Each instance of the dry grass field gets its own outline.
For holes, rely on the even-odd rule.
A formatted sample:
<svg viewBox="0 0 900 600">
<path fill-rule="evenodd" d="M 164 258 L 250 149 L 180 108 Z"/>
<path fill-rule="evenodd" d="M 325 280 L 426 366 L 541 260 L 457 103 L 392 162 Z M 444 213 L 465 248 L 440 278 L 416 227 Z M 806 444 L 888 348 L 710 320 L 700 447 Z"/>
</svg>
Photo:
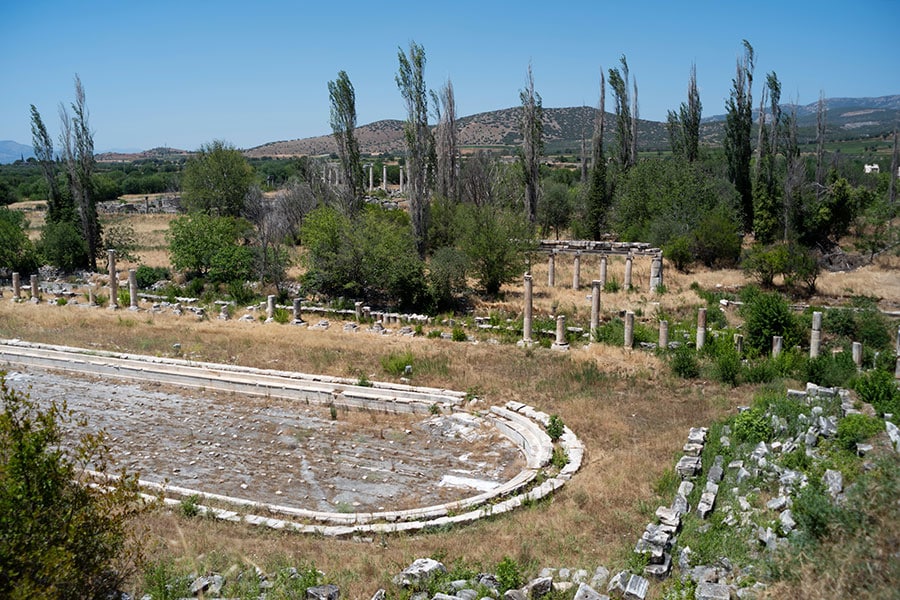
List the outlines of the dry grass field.
<svg viewBox="0 0 900 600">
<path fill-rule="evenodd" d="M 417 360 L 412 383 L 476 392 L 486 406 L 518 400 L 559 417 L 581 437 L 587 448 L 582 470 L 559 492 L 547 500 L 503 516 L 450 530 L 357 541 L 305 537 L 201 519 L 189 519 L 161 510 L 144 519 L 150 555 L 198 571 L 226 571 L 235 563 L 254 564 L 265 570 L 286 564 L 313 564 L 340 586 L 343 598 L 368 598 L 415 558 L 430 556 L 489 567 L 508 555 L 531 569 L 546 566 L 621 568 L 659 501 L 654 490 L 661 478 L 673 468 L 690 427 L 705 425 L 733 413 L 737 406 L 749 404 L 756 387 L 747 385 L 733 389 L 711 381 L 674 379 L 663 361 L 651 353 L 595 344 L 563 353 L 537 347 L 527 349 L 508 344 L 462 343 L 439 339 L 389 337 L 343 332 L 339 324 L 324 332 L 284 325 L 198 319 L 188 316 L 94 309 L 74 305 L 58 306 L 0 301 L 0 337 L 156 355 L 170 355 L 174 344 L 181 344 L 181 354 L 198 360 L 381 380 L 391 379 L 381 366 L 384 357 L 409 351 Z M 654 327 L 658 313 L 689 315 L 703 302 L 689 287 L 695 281 L 705 288 L 736 288 L 748 283 L 741 271 L 698 271 L 684 275 L 666 266 L 666 294 L 648 292 L 649 259 L 639 259 L 634 264 L 634 291 L 602 294 L 602 309 L 606 320 L 624 310 L 639 310 L 642 320 Z M 586 255 L 581 262 L 581 289 L 572 291 L 572 259 L 557 259 L 556 287 L 548 289 L 546 259 L 533 265 L 536 314 L 564 313 L 586 323 L 590 314 L 590 281 L 599 275 L 599 258 Z M 853 273 L 823 274 L 819 287 L 827 298 L 857 294 L 879 295 L 885 308 L 900 303 L 900 281 L 895 260 L 884 260 Z M 139 238 L 141 262 L 155 267 L 167 264 L 163 241 L 170 216 L 115 217 L 117 221 L 132 224 Z M 502 300 L 477 306 L 476 315 L 498 310 L 512 316 L 521 313 L 521 285 L 505 286 Z M 610 258 L 608 277 L 623 282 L 624 258 Z"/>
</svg>

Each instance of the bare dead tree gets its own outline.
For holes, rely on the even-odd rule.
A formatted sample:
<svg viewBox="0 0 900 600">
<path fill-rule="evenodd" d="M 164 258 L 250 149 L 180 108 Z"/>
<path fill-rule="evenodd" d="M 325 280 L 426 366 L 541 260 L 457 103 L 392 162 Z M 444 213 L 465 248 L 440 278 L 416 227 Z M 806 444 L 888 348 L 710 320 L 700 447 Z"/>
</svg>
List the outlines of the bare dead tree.
<svg viewBox="0 0 900 600">
<path fill-rule="evenodd" d="M 440 195 L 454 201 L 459 200 L 458 180 L 459 160 L 458 137 L 458 127 L 456 117 L 455 97 L 452 83 L 449 78 L 439 93 L 431 92 L 432 102 L 437 123 L 435 130 L 435 141 L 437 190 Z"/>
<path fill-rule="evenodd" d="M 806 177 L 805 163 L 802 159 L 798 139 L 797 110 L 797 103 L 793 102 L 791 112 L 785 121 L 785 136 L 784 151 L 786 158 L 786 175 L 784 183 L 783 210 L 783 223 L 784 227 L 783 240 L 788 241 L 793 237 L 796 231 L 796 216 L 799 212 L 798 204 L 802 199 L 802 190 Z"/>
<path fill-rule="evenodd" d="M 892 206 L 896 200 L 897 190 L 896 181 L 898 177 L 898 169 L 900 169 L 900 147 L 898 147 L 898 130 L 896 125 L 895 125 L 893 137 L 893 143 L 892 158 L 890 170 L 889 185 L 889 201 Z"/>
<path fill-rule="evenodd" d="M 480 149 L 463 163 L 461 171 L 461 189 L 463 201 L 479 206 L 483 206 L 491 203 L 493 198 L 492 190 L 492 158 L 489 152 Z"/>
<path fill-rule="evenodd" d="M 522 119 L 523 151 L 522 162 L 525 187 L 525 216 L 531 224 L 536 220 L 540 181 L 539 176 L 539 163 L 543 148 L 542 131 L 543 126 L 542 122 L 543 114 L 541 96 L 535 92 L 532 67 L 530 63 L 527 71 L 526 88 L 519 93 L 522 104 Z"/>
<path fill-rule="evenodd" d="M 818 204 L 822 202 L 826 190 L 825 185 L 826 173 L 825 152 L 826 122 L 827 112 L 824 91 L 820 91 L 816 112 L 816 167 L 815 178 L 816 198 Z"/>
</svg>

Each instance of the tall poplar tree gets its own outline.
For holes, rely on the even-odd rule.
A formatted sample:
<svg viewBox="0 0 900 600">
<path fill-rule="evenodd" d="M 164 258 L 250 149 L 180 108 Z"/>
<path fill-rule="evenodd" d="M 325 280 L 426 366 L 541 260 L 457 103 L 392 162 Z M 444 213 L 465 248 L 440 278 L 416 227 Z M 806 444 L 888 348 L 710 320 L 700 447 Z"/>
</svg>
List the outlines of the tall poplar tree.
<svg viewBox="0 0 900 600">
<path fill-rule="evenodd" d="M 398 48 L 399 68 L 395 80 L 406 103 L 407 111 L 407 120 L 405 126 L 405 137 L 407 149 L 406 164 L 409 176 L 408 195 L 412 227 L 419 256 L 424 258 L 427 247 L 428 210 L 427 163 L 432 150 L 432 138 L 428 123 L 428 112 L 426 88 L 424 78 L 424 69 L 426 61 L 424 48 L 411 40 L 408 53 Z"/>
<path fill-rule="evenodd" d="M 527 74 L 526 88 L 519 93 L 522 104 L 522 118 L 523 152 L 522 161 L 525 190 L 525 214 L 529 223 L 534 223 L 536 220 L 540 181 L 539 176 L 539 163 L 543 148 L 543 117 L 542 100 L 539 94 L 535 92 L 532 67 L 529 63 Z"/>
<path fill-rule="evenodd" d="M 601 67 L 599 102 L 593 127 L 592 146 L 592 162 L 587 193 L 588 221 L 589 236 L 594 240 L 599 240 L 606 224 L 610 203 L 607 185 L 606 159 L 604 153 L 605 113 L 605 76 Z"/>
<path fill-rule="evenodd" d="M 337 147 L 343 173 L 343 178 L 347 185 L 346 192 L 345 207 L 350 214 L 355 213 L 361 206 L 364 187 L 364 178 L 358 141 L 355 136 L 356 120 L 355 90 L 346 72 L 341 69 L 336 80 L 328 82 L 328 87 L 331 106 L 330 121 Z"/>
<path fill-rule="evenodd" d="M 445 198 L 455 201 L 459 200 L 458 178 L 459 164 L 458 131 L 454 92 L 452 83 L 449 78 L 438 94 L 432 90 L 431 95 L 437 123 L 435 130 L 435 147 L 437 179 L 436 185 L 438 193 Z"/>
<path fill-rule="evenodd" d="M 696 64 L 692 64 L 688 88 L 687 101 L 680 104 L 679 112 L 668 110 L 667 127 L 673 154 L 682 156 L 689 162 L 695 162 L 699 156 L 699 136 L 702 108 L 697 85 L 696 74 Z"/>
<path fill-rule="evenodd" d="M 615 97 L 615 121 L 616 159 L 622 170 L 626 170 L 634 163 L 633 150 L 633 136 L 632 105 L 629 92 L 630 82 L 629 68 L 624 54 L 620 57 L 621 71 L 617 68 L 609 69 L 609 83 Z"/>
<path fill-rule="evenodd" d="M 31 125 L 34 154 L 40 166 L 42 174 L 48 186 L 48 206 L 46 221 L 50 223 L 56 223 L 64 221 L 75 222 L 75 210 L 70 199 L 63 198 L 57 178 L 58 170 L 58 165 L 54 152 L 53 144 L 37 108 L 32 103 L 30 107 L 31 113 Z"/>
<path fill-rule="evenodd" d="M 748 40 L 743 40 L 744 54 L 737 61 L 736 72 L 730 96 L 726 103 L 726 116 L 724 146 L 728 169 L 729 180 L 733 183 L 740 197 L 740 215 L 743 229 L 746 233 L 752 231 L 754 222 L 752 186 L 750 169 L 752 152 L 750 141 L 753 116 L 752 99 L 752 85 L 754 65 L 754 51 Z"/>
</svg>

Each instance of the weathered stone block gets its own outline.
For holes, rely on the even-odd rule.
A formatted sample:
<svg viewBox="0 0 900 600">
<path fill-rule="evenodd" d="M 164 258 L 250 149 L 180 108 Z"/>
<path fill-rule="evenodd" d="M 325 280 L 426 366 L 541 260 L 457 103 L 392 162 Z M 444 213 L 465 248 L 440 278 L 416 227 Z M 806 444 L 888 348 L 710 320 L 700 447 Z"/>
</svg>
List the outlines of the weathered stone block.
<svg viewBox="0 0 900 600">
<path fill-rule="evenodd" d="M 407 587 L 427 581 L 438 572 L 447 572 L 446 568 L 442 563 L 430 558 L 422 558 L 416 560 L 409 566 L 393 578 L 393 584 L 403 587 Z"/>
<path fill-rule="evenodd" d="M 338 586 L 333 584 L 326 584 L 307 588 L 306 593 L 306 600 L 339 600 L 340 594 Z"/>
<path fill-rule="evenodd" d="M 730 600 L 730 590 L 728 586 L 722 584 L 707 582 L 701 582 L 697 587 L 695 594 L 696 600 Z"/>
<path fill-rule="evenodd" d="M 609 597 L 596 591 L 590 586 L 584 583 L 581 583 L 575 595 L 573 600 L 609 600 Z"/>
</svg>

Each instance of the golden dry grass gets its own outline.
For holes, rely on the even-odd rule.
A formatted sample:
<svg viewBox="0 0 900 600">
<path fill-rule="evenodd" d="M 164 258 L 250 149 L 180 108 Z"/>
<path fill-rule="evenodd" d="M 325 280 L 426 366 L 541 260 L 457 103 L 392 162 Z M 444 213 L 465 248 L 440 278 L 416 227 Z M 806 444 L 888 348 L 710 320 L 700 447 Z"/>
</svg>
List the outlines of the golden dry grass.
<svg viewBox="0 0 900 600">
<path fill-rule="evenodd" d="M 641 509 L 655 509 L 653 484 L 665 470 L 672 468 L 690 427 L 708 423 L 749 400 L 751 388 L 732 390 L 707 382 L 672 381 L 656 357 L 645 353 L 599 346 L 562 353 L 537 348 L 526 350 L 507 345 L 457 343 L 444 340 L 384 337 L 333 330 L 318 332 L 286 325 L 213 321 L 80 307 L 0 303 L 0 336 L 160 355 L 170 353 L 174 343 L 182 343 L 182 352 L 197 359 L 344 376 L 366 375 L 371 379 L 388 379 L 380 364 L 383 356 L 409 351 L 427 367 L 416 372 L 413 383 L 478 391 L 484 405 L 518 400 L 559 416 L 584 440 L 587 450 L 583 469 L 564 489 L 549 500 L 511 514 L 450 531 L 404 536 L 391 536 L 368 543 L 303 537 L 202 520 L 186 520 L 163 511 L 148 518 L 155 557 L 171 556 L 186 564 L 213 555 L 265 565 L 279 556 L 312 562 L 339 582 L 346 598 L 368 597 L 414 558 L 437 554 L 492 566 L 507 554 L 533 567 L 551 565 L 581 567 L 618 566 L 651 516 Z"/>
</svg>

